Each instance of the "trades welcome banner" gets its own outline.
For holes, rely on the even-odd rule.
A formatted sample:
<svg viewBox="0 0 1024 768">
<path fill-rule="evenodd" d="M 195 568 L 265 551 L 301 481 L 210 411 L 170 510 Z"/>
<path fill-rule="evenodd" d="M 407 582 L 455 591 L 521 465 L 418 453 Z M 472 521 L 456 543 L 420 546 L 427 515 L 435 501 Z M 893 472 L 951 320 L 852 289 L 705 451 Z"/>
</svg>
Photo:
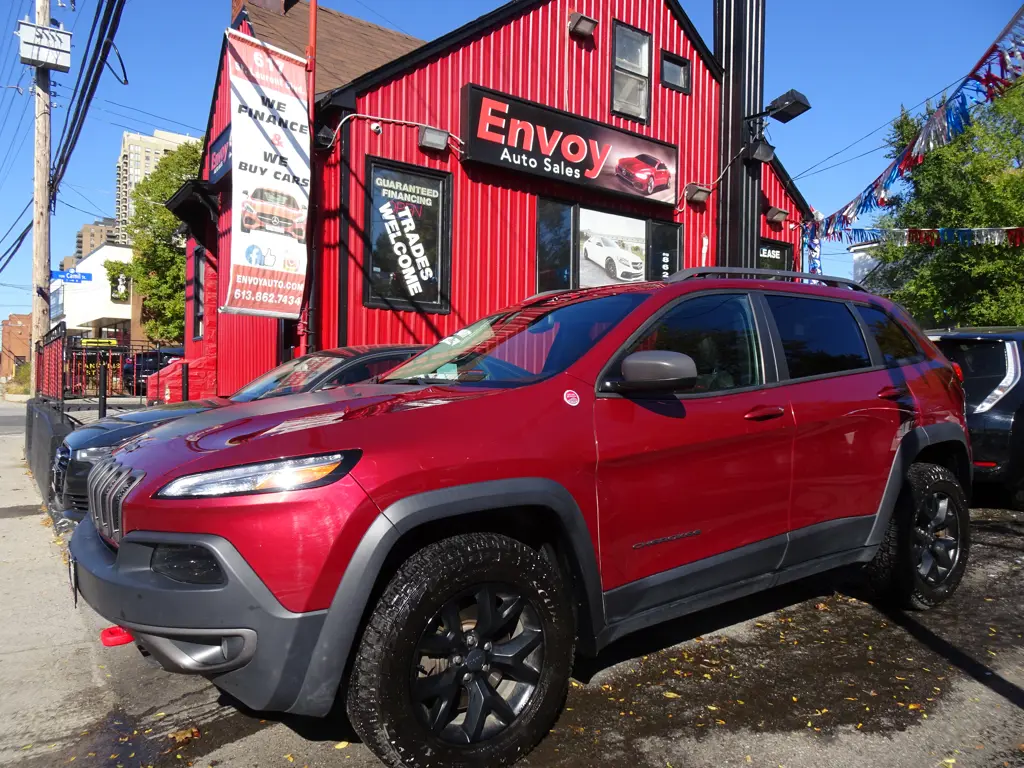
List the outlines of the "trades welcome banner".
<svg viewBox="0 0 1024 768">
<path fill-rule="evenodd" d="M 310 183 L 310 145 L 305 60 L 228 29 L 227 46 L 231 93 L 232 244 L 230 258 L 230 282 L 222 311 L 285 318 L 298 318 L 307 268 L 306 228 Z"/>
</svg>

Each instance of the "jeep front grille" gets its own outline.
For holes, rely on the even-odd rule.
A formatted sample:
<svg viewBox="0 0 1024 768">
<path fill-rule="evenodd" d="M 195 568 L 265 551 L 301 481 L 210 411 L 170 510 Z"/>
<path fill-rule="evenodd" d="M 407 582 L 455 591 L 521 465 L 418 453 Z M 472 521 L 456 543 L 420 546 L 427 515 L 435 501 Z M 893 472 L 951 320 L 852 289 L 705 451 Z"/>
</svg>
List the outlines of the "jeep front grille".
<svg viewBox="0 0 1024 768">
<path fill-rule="evenodd" d="M 102 536 L 113 543 L 119 542 L 122 535 L 122 504 L 127 495 L 143 477 L 143 473 L 122 465 L 115 459 L 109 459 L 93 467 L 88 478 L 88 492 L 90 512 L 95 526 Z"/>
</svg>

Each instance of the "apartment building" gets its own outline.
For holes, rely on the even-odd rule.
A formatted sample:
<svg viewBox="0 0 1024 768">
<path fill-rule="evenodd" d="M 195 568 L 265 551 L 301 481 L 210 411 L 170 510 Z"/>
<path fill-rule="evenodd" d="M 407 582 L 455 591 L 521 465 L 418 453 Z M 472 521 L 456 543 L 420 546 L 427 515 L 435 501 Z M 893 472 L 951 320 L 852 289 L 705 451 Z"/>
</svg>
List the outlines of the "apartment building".
<svg viewBox="0 0 1024 768">
<path fill-rule="evenodd" d="M 130 245 L 127 225 L 134 211 L 131 194 L 137 184 L 152 172 L 161 158 L 185 142 L 200 140 L 201 137 L 193 137 L 162 130 L 155 130 L 152 136 L 131 132 L 123 132 L 122 145 L 116 168 L 115 214 L 114 242 L 121 245 Z"/>
<path fill-rule="evenodd" d="M 10 314 L 8 318 L 0 321 L 0 382 L 13 377 L 16 367 L 28 361 L 31 344 L 31 314 Z"/>
<path fill-rule="evenodd" d="M 82 226 L 76 236 L 76 249 L 73 257 L 79 261 L 90 254 L 95 250 L 105 244 L 115 242 L 115 230 L 117 223 L 115 219 L 109 218 L 104 218 Z M 62 266 L 62 270 L 68 268 Z"/>
</svg>

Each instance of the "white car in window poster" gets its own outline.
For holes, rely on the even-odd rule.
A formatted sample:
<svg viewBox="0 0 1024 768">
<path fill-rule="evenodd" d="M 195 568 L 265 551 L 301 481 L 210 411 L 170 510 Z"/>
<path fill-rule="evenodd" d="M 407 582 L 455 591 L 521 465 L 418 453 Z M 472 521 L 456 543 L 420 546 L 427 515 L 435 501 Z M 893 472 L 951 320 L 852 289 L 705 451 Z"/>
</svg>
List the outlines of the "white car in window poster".
<svg viewBox="0 0 1024 768">
<path fill-rule="evenodd" d="M 643 258 L 617 244 L 612 238 L 600 234 L 589 239 L 583 246 L 583 258 L 601 266 L 609 277 L 622 282 L 635 282 L 644 280 L 644 262 Z"/>
</svg>

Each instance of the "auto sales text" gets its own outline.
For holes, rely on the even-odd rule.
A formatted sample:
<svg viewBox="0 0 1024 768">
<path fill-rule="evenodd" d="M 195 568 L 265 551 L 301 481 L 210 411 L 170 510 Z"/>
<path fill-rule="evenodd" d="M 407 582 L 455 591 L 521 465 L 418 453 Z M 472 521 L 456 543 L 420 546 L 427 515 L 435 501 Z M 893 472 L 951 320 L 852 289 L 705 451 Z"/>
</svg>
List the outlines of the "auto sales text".
<svg viewBox="0 0 1024 768">
<path fill-rule="evenodd" d="M 423 290 L 421 281 L 430 280 L 434 275 L 420 237 L 416 230 L 416 222 L 409 207 L 404 207 L 398 211 L 397 216 L 390 201 L 382 205 L 379 209 L 389 239 L 410 296 L 421 294 Z"/>
</svg>

